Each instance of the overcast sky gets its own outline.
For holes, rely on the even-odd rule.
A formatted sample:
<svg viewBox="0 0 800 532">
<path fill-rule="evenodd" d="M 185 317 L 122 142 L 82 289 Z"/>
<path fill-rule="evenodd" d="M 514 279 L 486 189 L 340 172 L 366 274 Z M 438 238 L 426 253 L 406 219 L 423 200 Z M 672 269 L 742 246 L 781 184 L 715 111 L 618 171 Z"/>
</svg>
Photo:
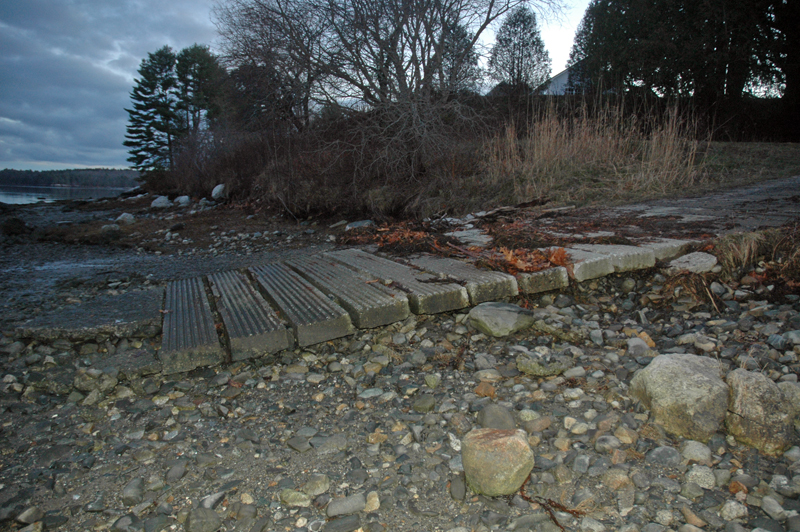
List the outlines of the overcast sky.
<svg viewBox="0 0 800 532">
<path fill-rule="evenodd" d="M 0 0 L 0 168 L 44 170 L 89 167 L 127 167 L 127 151 L 122 145 L 128 116 L 124 109 L 130 102 L 129 94 L 140 63 L 145 56 L 166 44 L 177 50 L 195 43 L 214 46 L 216 31 L 210 19 L 210 10 L 216 0 Z M 542 35 L 552 60 L 554 75 L 565 67 L 575 30 L 589 0 L 566 0 L 571 7 L 560 21 L 540 21 Z"/>
</svg>

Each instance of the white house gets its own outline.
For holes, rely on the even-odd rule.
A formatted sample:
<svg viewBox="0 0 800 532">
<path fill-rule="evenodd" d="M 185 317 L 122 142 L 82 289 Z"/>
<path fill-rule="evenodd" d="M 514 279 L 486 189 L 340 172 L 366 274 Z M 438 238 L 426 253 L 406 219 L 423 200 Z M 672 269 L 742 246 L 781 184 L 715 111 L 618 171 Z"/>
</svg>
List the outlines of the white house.
<svg viewBox="0 0 800 532">
<path fill-rule="evenodd" d="M 570 69 L 566 69 L 550 78 L 545 89 L 541 93 L 545 95 L 564 95 L 568 86 Z"/>
</svg>

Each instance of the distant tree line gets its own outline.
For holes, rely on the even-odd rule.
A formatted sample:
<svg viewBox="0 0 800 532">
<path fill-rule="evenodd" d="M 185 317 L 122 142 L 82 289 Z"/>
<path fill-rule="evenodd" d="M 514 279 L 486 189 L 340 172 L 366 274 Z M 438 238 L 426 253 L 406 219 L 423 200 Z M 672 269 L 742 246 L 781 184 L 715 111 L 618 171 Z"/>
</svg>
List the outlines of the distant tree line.
<svg viewBox="0 0 800 532">
<path fill-rule="evenodd" d="M 100 169 L 75 169 L 42 171 L 3 169 L 0 173 L 0 184 L 10 186 L 61 186 L 103 188 L 103 187 L 124 188 L 134 187 L 138 184 L 139 172 L 134 170 Z"/>
</svg>

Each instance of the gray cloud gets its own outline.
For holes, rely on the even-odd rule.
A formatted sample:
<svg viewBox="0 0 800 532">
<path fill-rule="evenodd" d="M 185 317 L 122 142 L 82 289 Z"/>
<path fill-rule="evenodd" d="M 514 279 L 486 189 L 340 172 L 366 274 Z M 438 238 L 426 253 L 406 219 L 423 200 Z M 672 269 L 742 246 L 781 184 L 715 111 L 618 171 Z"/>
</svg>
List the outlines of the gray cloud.
<svg viewBox="0 0 800 532">
<path fill-rule="evenodd" d="M 104 0 L 26 0 L 22 2 L 0 2 L 0 100 L 0 168 L 42 169 L 87 166 L 127 166 L 127 153 L 123 145 L 127 115 L 124 108 L 130 104 L 129 94 L 140 63 L 145 56 L 166 44 L 177 50 L 195 43 L 213 45 L 216 33 L 209 16 L 213 0 L 123 0 L 115 3 Z"/>
</svg>

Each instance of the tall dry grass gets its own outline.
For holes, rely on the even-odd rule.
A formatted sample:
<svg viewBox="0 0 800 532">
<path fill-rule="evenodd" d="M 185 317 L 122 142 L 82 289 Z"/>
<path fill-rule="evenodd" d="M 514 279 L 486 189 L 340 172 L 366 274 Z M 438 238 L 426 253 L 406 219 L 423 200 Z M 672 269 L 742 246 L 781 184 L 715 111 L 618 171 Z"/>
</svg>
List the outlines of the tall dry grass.
<svg viewBox="0 0 800 532">
<path fill-rule="evenodd" d="M 556 200 L 586 202 L 595 199 L 612 200 L 665 194 L 690 187 L 702 179 L 704 172 L 695 122 L 684 117 L 674 108 L 659 116 L 626 114 L 622 107 L 607 106 L 590 114 L 585 104 L 570 114 L 559 113 L 550 106 L 527 127 L 527 133 L 521 136 L 513 123 L 486 143 L 483 178 L 486 185 L 504 193 L 507 203 L 520 203 L 546 197 Z"/>
</svg>

